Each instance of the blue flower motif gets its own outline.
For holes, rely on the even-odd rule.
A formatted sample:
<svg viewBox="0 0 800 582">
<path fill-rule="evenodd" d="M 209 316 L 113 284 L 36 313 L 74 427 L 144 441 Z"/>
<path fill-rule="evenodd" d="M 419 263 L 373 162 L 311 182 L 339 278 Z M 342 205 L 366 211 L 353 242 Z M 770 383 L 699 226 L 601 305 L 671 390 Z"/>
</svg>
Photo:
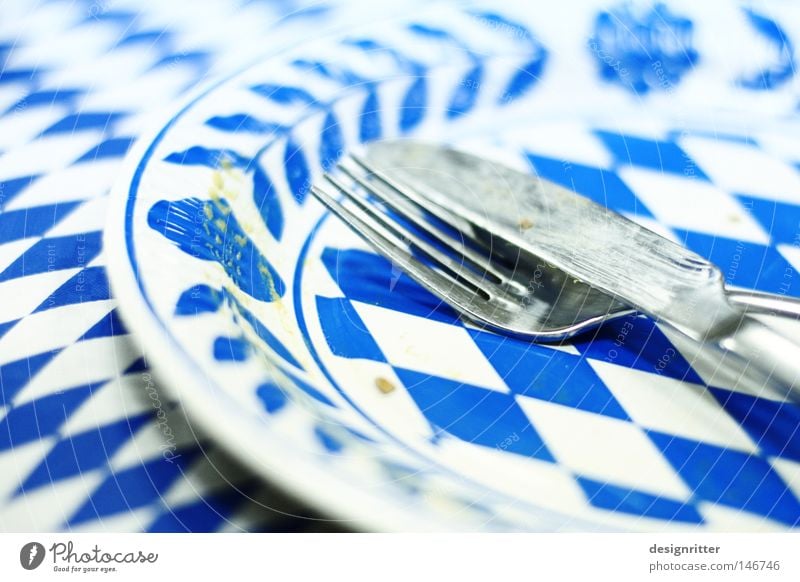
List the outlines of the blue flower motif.
<svg viewBox="0 0 800 582">
<path fill-rule="evenodd" d="M 618 84 L 638 94 L 645 94 L 652 90 L 670 91 L 678 84 L 685 73 L 697 63 L 699 56 L 693 45 L 693 24 L 690 19 L 674 14 L 664 4 L 658 3 L 648 9 L 637 9 L 628 4 L 598 14 L 595 20 L 594 35 L 589 39 L 588 46 L 599 67 L 601 77 L 610 82 Z"/>
</svg>

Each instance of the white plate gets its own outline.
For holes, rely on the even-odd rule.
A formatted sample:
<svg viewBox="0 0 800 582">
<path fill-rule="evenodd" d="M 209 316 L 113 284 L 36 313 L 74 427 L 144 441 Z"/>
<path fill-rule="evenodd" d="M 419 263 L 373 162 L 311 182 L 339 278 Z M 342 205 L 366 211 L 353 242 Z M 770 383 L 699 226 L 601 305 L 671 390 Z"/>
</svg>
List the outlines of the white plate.
<svg viewBox="0 0 800 582">
<path fill-rule="evenodd" d="M 119 182 L 107 232 L 111 280 L 127 320 L 191 417 L 259 472 L 324 510 L 365 529 L 645 529 L 783 529 L 800 520 L 798 408 L 750 395 L 724 372 L 689 363 L 692 355 L 646 318 L 620 320 L 562 347 L 529 344 L 474 329 L 376 255 L 308 195 L 308 185 L 345 152 L 361 142 L 403 135 L 455 144 L 563 182 L 717 261 L 731 284 L 797 296 L 800 254 L 794 241 L 800 219 L 800 150 L 791 75 L 781 49 L 791 42 L 779 23 L 795 17 L 782 2 L 744 9 L 730 3 L 606 9 L 587 1 L 570 12 L 511 4 L 500 10 L 479 4 L 434 6 L 401 19 L 372 23 L 289 50 L 196 95 L 132 154 L 125 178 Z"/>
</svg>

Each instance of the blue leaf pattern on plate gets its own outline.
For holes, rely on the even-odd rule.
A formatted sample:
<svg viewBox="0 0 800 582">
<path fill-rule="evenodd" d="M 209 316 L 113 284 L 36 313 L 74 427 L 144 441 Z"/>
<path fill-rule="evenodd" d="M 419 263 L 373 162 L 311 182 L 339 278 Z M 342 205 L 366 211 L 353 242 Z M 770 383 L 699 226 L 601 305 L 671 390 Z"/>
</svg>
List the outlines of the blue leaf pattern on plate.
<svg viewBox="0 0 800 582">
<path fill-rule="evenodd" d="M 246 360 L 249 356 L 250 352 L 250 344 L 244 338 L 219 336 L 215 340 L 213 346 L 213 355 L 216 360 L 221 361 L 233 361 L 238 362 Z"/>
<path fill-rule="evenodd" d="M 253 195 L 254 201 L 269 231 L 275 239 L 280 239 L 283 232 L 284 224 L 283 211 L 274 186 L 266 174 L 257 164 L 253 169 Z"/>
<path fill-rule="evenodd" d="M 443 29 L 417 23 L 414 23 L 408 26 L 409 31 L 420 36 L 424 36 L 438 40 L 451 40 L 453 37 L 449 32 Z"/>
<path fill-rule="evenodd" d="M 324 77 L 346 86 L 358 84 L 364 81 L 364 78 L 349 69 L 339 66 L 312 60 L 299 59 L 292 62 L 293 66 L 297 67 L 304 70 L 312 71 Z"/>
<path fill-rule="evenodd" d="M 314 433 L 321 445 L 330 453 L 338 453 L 342 451 L 344 447 L 343 442 L 338 438 L 332 435 L 330 431 L 318 425 L 315 429 Z"/>
<path fill-rule="evenodd" d="M 249 87 L 253 92 L 260 96 L 281 104 L 288 105 L 302 103 L 309 105 L 314 105 L 318 102 L 313 95 L 304 89 L 295 87 L 267 84 L 259 84 Z"/>
<path fill-rule="evenodd" d="M 408 56 L 380 42 L 373 39 L 363 38 L 365 39 L 344 39 L 343 45 L 355 47 L 367 53 L 380 52 L 389 55 L 396 63 L 398 67 L 410 74 L 417 76 L 421 75 L 426 71 L 426 67 L 421 63 L 412 59 Z"/>
<path fill-rule="evenodd" d="M 310 188 L 311 182 L 311 175 L 305 155 L 302 148 L 290 138 L 287 142 L 285 147 L 283 161 L 287 181 L 292 192 L 296 200 L 302 203 L 305 199 Z"/>
<path fill-rule="evenodd" d="M 199 146 L 193 146 L 187 150 L 180 152 L 174 152 L 165 157 L 164 161 L 171 163 L 182 165 L 197 165 L 217 169 L 226 165 L 239 168 L 246 168 L 250 163 L 250 159 L 237 153 L 237 152 L 227 149 L 212 149 Z"/>
<path fill-rule="evenodd" d="M 283 390 L 273 382 L 267 382 L 260 385 L 256 390 L 256 394 L 264 406 L 265 410 L 269 413 L 274 413 L 279 411 L 284 408 L 288 401 L 287 397 Z"/>
<path fill-rule="evenodd" d="M 247 114 L 241 113 L 225 116 L 214 116 L 206 121 L 206 125 L 223 131 L 234 132 L 242 132 L 263 134 L 264 133 L 273 133 L 285 130 L 285 127 L 274 122 L 264 121 Z"/>
<path fill-rule="evenodd" d="M 469 70 L 458 85 L 452 97 L 446 114 L 451 119 L 459 117 L 470 111 L 474 106 L 478 97 L 483 79 L 484 71 L 483 63 L 479 63 Z"/>
<path fill-rule="evenodd" d="M 501 102 L 509 102 L 522 96 L 538 82 L 541 76 L 548 59 L 548 53 L 543 47 L 540 53 L 533 60 L 529 61 L 519 68 L 509 82 L 503 94 L 500 98 Z"/>
<path fill-rule="evenodd" d="M 782 27 L 776 21 L 745 7 L 744 11 L 752 26 L 775 47 L 777 57 L 775 63 L 770 67 L 766 68 L 751 76 L 738 79 L 738 85 L 751 89 L 760 90 L 768 90 L 773 89 L 787 82 L 793 77 L 795 69 L 794 48 L 790 39 Z"/>
<path fill-rule="evenodd" d="M 230 206 L 225 200 L 204 201 L 197 198 L 188 198 L 171 202 L 162 200 L 154 204 L 148 212 L 148 225 L 174 243 L 183 251 L 199 259 L 218 262 L 237 286 L 245 293 L 258 300 L 272 301 L 282 297 L 285 292 L 285 284 L 279 275 L 246 235 L 231 212 Z"/>
<path fill-rule="evenodd" d="M 380 104 L 377 93 L 377 88 L 372 85 L 369 90 L 360 115 L 359 123 L 359 139 L 361 143 L 366 143 L 381 138 L 382 126 L 380 114 Z"/>
<path fill-rule="evenodd" d="M 420 76 L 413 81 L 406 93 L 403 99 L 400 114 L 400 120 L 399 124 L 401 132 L 405 133 L 415 128 L 423 120 L 427 105 L 427 82 L 425 76 Z"/>
<path fill-rule="evenodd" d="M 321 135 L 320 150 L 319 154 L 321 167 L 326 171 L 330 170 L 343 154 L 344 150 L 344 139 L 337 119 L 333 112 L 329 112 L 324 120 Z"/>
<path fill-rule="evenodd" d="M 223 297 L 219 291 L 207 285 L 200 284 L 188 289 L 182 293 L 177 302 L 174 314 L 180 316 L 193 316 L 202 313 L 207 313 L 216 312 L 222 303 Z"/>
</svg>

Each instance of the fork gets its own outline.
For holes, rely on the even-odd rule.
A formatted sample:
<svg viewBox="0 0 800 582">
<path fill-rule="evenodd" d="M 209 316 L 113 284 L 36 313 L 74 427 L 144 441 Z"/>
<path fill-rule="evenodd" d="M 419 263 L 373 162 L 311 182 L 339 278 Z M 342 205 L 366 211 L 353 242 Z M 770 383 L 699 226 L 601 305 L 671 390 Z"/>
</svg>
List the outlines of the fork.
<svg viewBox="0 0 800 582">
<path fill-rule="evenodd" d="M 598 325 L 610 319 L 631 314 L 633 310 L 610 297 L 541 262 L 528 262 L 519 248 L 516 257 L 499 251 L 500 241 L 479 241 L 467 235 L 466 225 L 459 224 L 459 218 L 434 205 L 425 205 L 425 200 L 415 191 L 405 187 L 374 167 L 361 156 L 351 154 L 337 165 L 341 178 L 327 172 L 323 177 L 349 204 L 340 203 L 324 188 L 313 184 L 311 190 L 315 197 L 382 254 L 424 287 L 468 318 L 496 331 L 538 341 L 557 341 Z M 552 309 L 557 301 L 561 309 Z"/>
<path fill-rule="evenodd" d="M 639 311 L 528 252 L 519 245 L 489 228 L 477 228 L 474 222 L 442 204 L 433 201 L 414 183 L 414 187 L 389 175 L 359 155 L 351 154 L 337 165 L 337 176 L 329 172 L 322 177 L 340 195 L 341 201 L 327 188 L 313 184 L 311 190 L 315 197 L 365 240 L 424 287 L 472 321 L 499 332 L 537 341 L 557 341 L 597 326 L 606 321 Z M 777 379 L 793 397 L 798 398 L 796 385 L 800 347 L 747 317 L 750 322 L 741 326 L 748 335 L 733 333 L 710 342 L 713 346 L 732 353 Z M 734 307 L 751 306 L 755 311 L 780 310 L 787 314 L 797 314 L 797 304 L 760 293 L 727 293 Z M 768 347 L 777 347 L 783 355 L 794 355 L 791 362 L 777 362 L 760 348 L 764 341 Z"/>
</svg>

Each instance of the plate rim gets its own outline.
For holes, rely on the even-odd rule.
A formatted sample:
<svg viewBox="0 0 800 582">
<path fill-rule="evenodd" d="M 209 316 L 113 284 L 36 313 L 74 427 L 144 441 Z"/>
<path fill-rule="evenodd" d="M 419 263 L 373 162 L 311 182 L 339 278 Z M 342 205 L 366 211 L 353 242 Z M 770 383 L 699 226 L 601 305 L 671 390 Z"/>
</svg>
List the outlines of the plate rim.
<svg viewBox="0 0 800 582">
<path fill-rule="evenodd" d="M 123 320 L 140 343 L 149 342 L 142 350 L 159 378 L 163 378 L 162 387 L 178 401 L 190 423 L 195 422 L 218 443 L 261 477 L 277 485 L 284 491 L 326 514 L 339 517 L 330 521 L 353 524 L 362 529 L 388 531 L 459 530 L 460 520 L 448 521 L 435 512 L 397 510 L 405 506 L 389 500 L 383 495 L 368 494 L 374 508 L 365 512 L 367 489 L 326 469 L 324 465 L 304 460 L 300 470 L 284 471 L 286 466 L 299 464 L 298 458 L 286 454 L 285 439 L 277 437 L 250 416 L 244 424 L 241 411 L 219 388 L 219 384 L 201 372 L 191 354 L 169 329 L 163 317 L 159 316 L 145 291 L 134 248 L 133 213 L 139 181 L 161 141 L 175 124 L 196 104 L 239 76 L 284 54 L 303 43 L 296 42 L 264 55 L 225 76 L 207 81 L 181 98 L 176 105 L 158 117 L 146 131 L 142 132 L 127 155 L 110 194 L 109 208 L 103 235 L 109 281 Z M 611 531 L 615 529 L 609 522 L 591 520 L 592 529 Z M 277 446 L 271 449 L 267 440 L 270 435 Z M 225 429 L 228 424 L 237 426 L 236 430 Z M 265 446 L 251 447 L 254 440 Z"/>
<path fill-rule="evenodd" d="M 140 135 L 126 155 L 109 194 L 109 205 L 103 232 L 103 248 L 107 258 L 107 270 L 112 296 L 117 302 L 121 317 L 157 377 L 161 379 L 161 388 L 177 401 L 190 425 L 196 424 L 217 443 L 259 476 L 288 494 L 331 518 L 327 519 L 300 517 L 327 523 L 351 524 L 361 531 L 463 531 L 446 520 L 434 518 L 431 512 L 401 511 L 398 505 L 340 478 L 332 478 L 333 474 L 314 463 L 304 463 L 302 471 L 283 471 L 285 465 L 298 463 L 297 458 L 283 453 L 280 439 L 276 439 L 276 447 L 263 446 L 259 450 L 269 450 L 269 454 L 254 455 L 249 444 L 257 437 L 262 444 L 267 433 L 251 418 L 244 425 L 241 412 L 229 399 L 216 397 L 208 388 L 217 385 L 192 365 L 192 360 L 183 347 L 169 332 L 144 294 L 129 241 L 132 236 L 127 227 L 133 218 L 130 212 L 135 196 L 131 197 L 136 175 L 142 172 L 160 141 L 174 124 L 198 102 L 237 77 L 303 44 L 299 42 L 259 56 L 236 70 L 219 78 L 208 80 L 179 99 L 176 104 L 157 115 Z M 236 431 L 222 429 L 226 422 L 238 426 Z M 357 518 L 349 509 L 355 505 L 359 506 Z M 183 396 L 188 391 L 193 392 L 188 399 Z M 352 496 L 351 501 L 342 501 L 346 496 Z M 306 473 L 305 477 L 291 476 Z"/>
</svg>

